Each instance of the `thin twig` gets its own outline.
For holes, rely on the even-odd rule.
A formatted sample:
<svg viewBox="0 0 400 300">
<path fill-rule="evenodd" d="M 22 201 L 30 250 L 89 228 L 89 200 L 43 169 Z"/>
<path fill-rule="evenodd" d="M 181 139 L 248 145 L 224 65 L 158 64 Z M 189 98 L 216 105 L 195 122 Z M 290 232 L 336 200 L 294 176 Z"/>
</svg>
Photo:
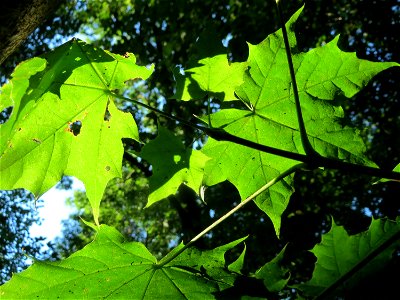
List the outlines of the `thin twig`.
<svg viewBox="0 0 400 300">
<path fill-rule="evenodd" d="M 227 213 L 221 217 L 189 241 L 185 246 L 175 253 L 169 257 L 164 260 L 162 259 L 158 265 L 160 267 L 164 266 L 178 256 L 208 232 L 214 228 L 248 203 L 252 201 L 256 197 L 269 188 L 287 176 L 300 169 L 306 167 L 306 164 L 297 164 L 270 181 L 250 196 L 240 203 Z"/>
</svg>

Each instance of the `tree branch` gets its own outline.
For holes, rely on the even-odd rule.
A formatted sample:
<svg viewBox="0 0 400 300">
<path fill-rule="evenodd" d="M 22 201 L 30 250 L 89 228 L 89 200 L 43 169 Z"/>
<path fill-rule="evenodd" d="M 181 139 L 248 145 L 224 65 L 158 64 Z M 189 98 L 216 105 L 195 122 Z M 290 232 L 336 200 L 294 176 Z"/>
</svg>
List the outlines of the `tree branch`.
<svg viewBox="0 0 400 300">
<path fill-rule="evenodd" d="M 123 96 L 110 92 L 110 96 L 132 102 L 138 105 L 146 108 L 162 116 L 179 122 L 183 125 L 192 127 L 202 131 L 211 137 L 219 141 L 228 141 L 270 154 L 276 155 L 290 159 L 299 161 L 307 164 L 309 168 L 319 168 L 317 167 L 342 170 L 349 172 L 354 172 L 386 179 L 400 180 L 400 172 L 387 171 L 387 170 L 361 165 L 350 163 L 336 159 L 324 157 L 319 155 L 317 156 L 312 156 L 288 151 L 260 144 L 231 134 L 220 128 L 211 128 L 192 123 L 178 117 L 166 113 L 162 111 L 133 99 L 127 98 Z"/>
<path fill-rule="evenodd" d="M 303 118 L 302 113 L 298 91 L 297 85 L 294 68 L 292 60 L 292 56 L 286 28 L 284 20 L 283 14 L 279 0 L 276 0 L 278 14 L 282 30 L 283 39 L 284 41 L 286 54 L 291 78 L 291 82 L 293 90 L 294 97 L 297 117 L 302 145 L 304 149 L 305 153 L 311 157 L 318 157 L 320 156 L 311 145 L 309 141 L 304 122 Z"/>
</svg>

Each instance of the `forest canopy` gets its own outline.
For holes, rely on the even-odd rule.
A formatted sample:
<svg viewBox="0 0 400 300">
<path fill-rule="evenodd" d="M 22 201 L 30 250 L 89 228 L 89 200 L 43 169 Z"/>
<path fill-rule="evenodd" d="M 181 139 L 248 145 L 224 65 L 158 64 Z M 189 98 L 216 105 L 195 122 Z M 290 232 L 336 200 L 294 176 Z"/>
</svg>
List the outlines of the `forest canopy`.
<svg viewBox="0 0 400 300">
<path fill-rule="evenodd" d="M 30 281 L 43 271 L 55 278 L 64 277 L 77 285 L 75 292 L 87 291 L 89 296 L 117 296 L 119 285 L 135 287 L 137 294 L 121 289 L 122 296 L 155 298 L 168 290 L 171 297 L 196 298 L 200 292 L 208 298 L 238 295 L 277 299 L 334 295 L 348 297 L 365 295 L 379 297 L 396 288 L 391 272 L 399 267 L 399 181 L 380 179 L 398 175 L 400 159 L 398 76 L 399 8 L 397 1 L 282 1 L 283 18 L 281 22 L 275 1 L 64 1 L 2 65 L 1 116 L 1 208 L 2 282 L 8 281 L 0 290 L 6 297 L 65 296 L 51 281 L 48 286 Z M 78 190 L 68 204 L 77 210 L 64 224 L 63 236 L 52 242 L 47 253 L 41 253 L 40 239 L 27 237 L 27 229 L 37 218 L 34 208 L 34 197 L 23 190 L 9 190 L 23 187 L 38 196 L 60 180 L 62 174 L 75 176 L 84 181 L 87 193 Z M 250 197 L 249 203 L 192 243 L 192 238 Z M 114 282 L 108 289 L 61 269 L 70 268 L 85 275 L 100 272 L 93 280 Z M 286 25 L 295 79 L 291 75 L 281 23 Z M 27 255 L 41 259 L 25 272 L 10 277 L 28 266 L 21 248 Z M 342 245 L 337 261 L 329 260 L 334 243 Z M 143 288 L 149 277 L 165 289 L 157 292 L 156 285 Z M 71 178 L 64 176 L 59 188 L 69 188 Z M 333 262 L 344 267 L 331 273 L 326 271 Z M 82 256 L 99 263 L 89 269 Z M 108 253 L 115 253 L 112 264 L 100 263 L 110 258 Z M 44 173 L 46 163 L 56 176 Z M 113 265 L 120 265 L 123 270 L 118 276 Z M 167 282 L 177 282 L 178 294 Z M 377 287 L 373 292 L 364 286 L 372 283 Z M 355 246 L 362 254 L 352 257 Z M 279 155 L 268 152 L 278 148 Z M 41 185 L 31 178 L 41 178 Z M 56 265 L 61 271 L 50 271 Z M 301 105 L 296 107 L 296 94 Z"/>
</svg>

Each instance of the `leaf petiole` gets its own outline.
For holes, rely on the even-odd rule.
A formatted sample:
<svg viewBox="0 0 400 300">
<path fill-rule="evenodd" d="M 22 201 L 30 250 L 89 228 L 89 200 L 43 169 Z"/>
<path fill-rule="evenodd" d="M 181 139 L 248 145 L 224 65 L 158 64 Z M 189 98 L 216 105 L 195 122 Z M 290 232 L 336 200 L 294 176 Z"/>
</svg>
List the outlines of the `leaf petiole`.
<svg viewBox="0 0 400 300">
<path fill-rule="evenodd" d="M 296 111 L 299 128 L 302 145 L 306 154 L 310 156 L 315 158 L 320 157 L 320 154 L 316 152 L 309 141 L 303 118 L 302 113 L 299 96 L 296 79 L 292 58 L 288 36 L 281 6 L 279 0 L 276 0 L 277 8 L 279 19 L 281 25 L 283 38 L 285 46 L 286 56 L 287 57 L 289 72 L 290 70 L 291 83 L 293 90 L 294 98 L 296 107 Z"/>
<path fill-rule="evenodd" d="M 254 200 L 254 198 L 258 196 L 269 188 L 283 179 L 296 171 L 307 167 L 307 164 L 301 163 L 290 168 L 281 174 L 270 181 L 255 192 L 240 203 L 201 232 L 193 238 L 183 247 L 178 251 L 172 255 L 164 258 L 166 259 L 161 259 L 158 265 L 161 267 L 167 264 L 178 256 L 182 253 L 203 236 L 225 220 L 236 212 L 250 202 Z"/>
</svg>

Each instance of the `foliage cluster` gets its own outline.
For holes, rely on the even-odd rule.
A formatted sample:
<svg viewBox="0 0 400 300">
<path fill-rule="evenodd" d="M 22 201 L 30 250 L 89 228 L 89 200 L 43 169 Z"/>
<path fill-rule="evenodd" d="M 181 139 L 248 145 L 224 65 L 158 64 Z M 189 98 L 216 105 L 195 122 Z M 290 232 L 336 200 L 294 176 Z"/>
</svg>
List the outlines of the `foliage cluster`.
<svg viewBox="0 0 400 300">
<path fill-rule="evenodd" d="M 75 39 L 44 55 L 21 63 L 13 73 L 13 79 L 2 88 L 0 110 L 13 107 L 11 117 L 1 126 L 1 189 L 26 188 L 38 196 L 56 183 L 63 174 L 76 176 L 85 183 L 95 222 L 86 224 L 97 232 L 94 241 L 68 258 L 54 263 L 37 262 L 26 271 L 13 277 L 0 291 L 5 298 L 44 297 L 144 297 L 205 298 L 244 295 L 263 297 L 282 295 L 291 287 L 305 296 L 321 296 L 329 292 L 346 293 L 360 281 L 388 264 L 398 244 L 399 223 L 385 219 L 373 220 L 368 230 L 353 236 L 333 222 L 330 230 L 323 235 L 321 243 L 313 246 L 312 253 L 318 258 L 310 281 L 298 283 L 291 282 L 285 246 L 271 262 L 258 264 L 250 273 L 243 268 L 248 245 L 236 251 L 237 255 L 227 263 L 224 255 L 246 239 L 241 238 L 211 250 L 201 250 L 191 247 L 197 238 L 178 245 L 158 261 L 141 242 L 126 242 L 114 228 L 99 224 L 100 204 L 107 182 L 116 177 L 123 177 L 126 184 L 138 188 L 146 182 L 129 183 L 135 176 L 121 172 L 122 156 L 135 160 L 145 160 L 152 166 L 147 205 L 157 206 L 162 218 L 168 219 L 157 202 L 175 193 L 184 194 L 188 188 L 202 196 L 206 186 L 213 187 L 228 181 L 236 188 L 242 201 L 237 207 L 254 200 L 262 217 L 271 219 L 276 237 L 282 236 L 282 221 L 294 188 L 294 172 L 301 173 L 309 169 L 316 174 L 330 174 L 328 169 L 321 173 L 318 167 L 370 174 L 376 177 L 398 178 L 399 174 L 379 169 L 365 154 L 366 146 L 358 131 L 344 123 L 343 105 L 381 71 L 399 65 L 395 63 L 375 63 L 357 58 L 354 53 L 343 52 L 338 47 L 338 36 L 324 46 L 305 52 L 299 52 L 293 28 L 301 9 L 286 24 L 287 34 L 279 30 L 257 45 L 249 44 L 249 58 L 243 62 L 230 62 L 224 49 L 207 29 L 198 40 L 195 51 L 183 68 L 177 68 L 174 72 L 176 83 L 174 98 L 183 101 L 204 101 L 206 113 L 189 118 L 178 118 L 125 94 L 125 84 L 139 91 L 144 84 L 138 78 L 146 80 L 151 76 L 155 66 L 143 67 L 137 65 L 135 55 L 128 53 L 122 56 L 98 49 Z M 138 127 L 142 130 L 147 122 L 136 124 L 131 115 L 119 110 L 117 106 L 137 111 L 135 116 L 154 120 L 154 112 L 190 128 L 199 133 L 198 138 L 184 141 L 159 124 L 157 137 L 149 142 L 140 138 Z M 142 243 L 167 250 L 174 239 L 175 232 L 162 243 L 147 241 L 151 233 L 145 232 Z M 294 79 L 287 61 L 288 57 L 293 60 Z M 39 274 L 46 274 L 43 281 L 37 280 Z M 144 117 L 143 108 L 153 112 Z M 191 103 L 178 102 L 180 108 Z M 290 47 L 285 47 L 285 36 Z M 137 238 L 143 232 L 138 228 Z M 287 56 L 288 48 L 293 54 Z M 124 153 L 123 146 L 130 149 Z M 135 228 L 125 224 L 124 228 Z"/>
</svg>

